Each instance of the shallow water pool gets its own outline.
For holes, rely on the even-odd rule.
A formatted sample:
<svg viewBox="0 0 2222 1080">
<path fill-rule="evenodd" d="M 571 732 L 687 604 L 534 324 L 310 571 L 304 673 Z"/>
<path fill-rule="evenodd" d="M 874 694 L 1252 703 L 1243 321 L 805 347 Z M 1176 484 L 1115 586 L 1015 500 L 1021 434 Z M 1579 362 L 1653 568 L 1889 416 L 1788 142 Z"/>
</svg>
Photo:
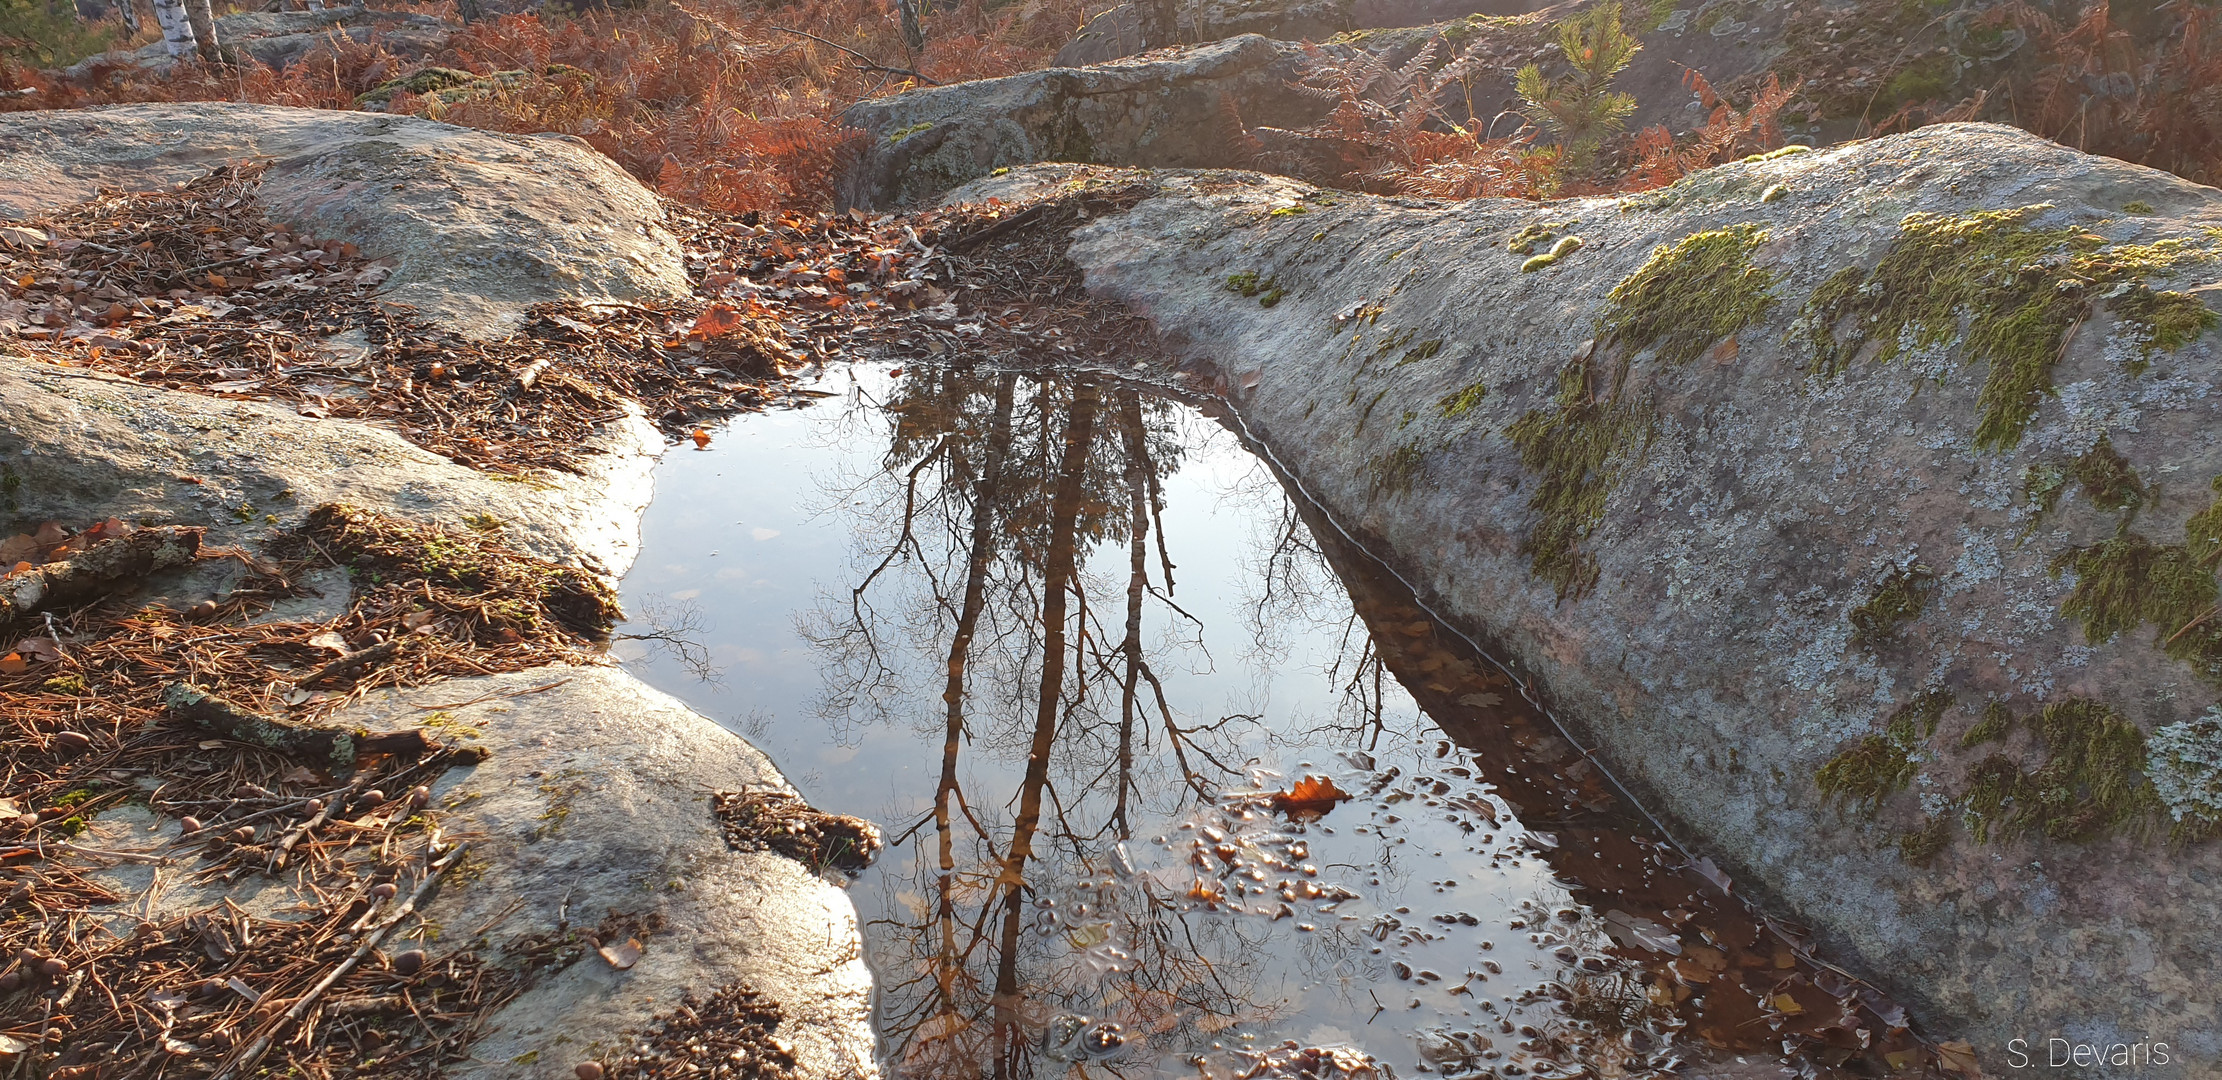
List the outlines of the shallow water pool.
<svg viewBox="0 0 2222 1080">
<path fill-rule="evenodd" d="M 1224 424 L 1159 390 L 1106 377 L 861 366 L 822 373 L 813 407 L 741 417 L 662 464 L 614 649 L 632 670 L 751 740 L 817 808 L 877 821 L 890 844 L 851 885 L 876 979 L 882 1056 L 893 1076 L 1643 1076 L 1695 1060 L 1774 1067 L 1790 1045 L 1806 1072 L 1889 1051 L 1888 1002 L 1803 958 L 1796 929 L 1769 921 L 1721 891 L 1726 879 L 1667 844 L 1501 670 L 1428 615 L 1411 595 L 1301 500 Z"/>
</svg>

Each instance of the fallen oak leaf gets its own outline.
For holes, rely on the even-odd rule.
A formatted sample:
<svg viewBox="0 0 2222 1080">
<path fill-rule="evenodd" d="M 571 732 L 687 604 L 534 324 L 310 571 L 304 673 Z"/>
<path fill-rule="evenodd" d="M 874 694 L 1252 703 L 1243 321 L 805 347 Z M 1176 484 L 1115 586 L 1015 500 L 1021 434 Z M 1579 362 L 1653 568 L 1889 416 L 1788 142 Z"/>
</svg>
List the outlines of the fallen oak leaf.
<svg viewBox="0 0 2222 1080">
<path fill-rule="evenodd" d="M 1332 810 L 1336 805 L 1353 797 L 1339 788 L 1329 776 L 1307 775 L 1299 780 L 1286 792 L 1276 792 L 1268 798 L 1273 809 L 1295 817 L 1317 818 Z"/>
<path fill-rule="evenodd" d="M 739 328 L 741 324 L 741 310 L 729 304 L 715 303 L 705 309 L 681 336 L 686 340 L 703 341 L 728 333 Z"/>
</svg>

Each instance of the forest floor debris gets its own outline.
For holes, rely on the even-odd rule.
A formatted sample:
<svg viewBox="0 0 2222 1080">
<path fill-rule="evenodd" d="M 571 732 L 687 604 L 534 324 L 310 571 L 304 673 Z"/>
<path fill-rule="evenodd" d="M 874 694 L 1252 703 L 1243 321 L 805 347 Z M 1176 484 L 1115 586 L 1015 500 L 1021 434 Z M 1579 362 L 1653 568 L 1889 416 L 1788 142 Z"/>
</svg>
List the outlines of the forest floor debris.
<svg viewBox="0 0 2222 1080">
<path fill-rule="evenodd" d="M 243 736 L 262 730 L 332 736 L 318 721 L 376 688 L 601 659 L 597 641 L 620 614 L 602 577 L 512 551 L 495 520 L 432 528 L 334 504 L 255 551 L 199 545 L 196 529 L 56 521 L 4 540 L 7 595 L 42 593 L 7 610 L 0 705 L 0 895 L 15 917 L 0 922 L 0 1059 L 28 1055 L 45 1075 L 83 1080 L 160 1067 L 169 1075 L 213 1077 L 257 1054 L 322 1077 L 432 1075 L 460 1056 L 484 1017 L 562 964 L 494 967 L 470 949 L 393 945 L 357 957 L 373 924 L 451 863 L 429 784 L 484 752 L 423 738 L 363 744 L 350 769 L 324 737 L 316 754 Z M 1092 189 L 1018 208 L 991 204 L 897 217 L 671 214 L 701 281 L 690 301 L 540 307 L 509 337 L 477 343 L 435 330 L 375 296 L 385 269 L 345 242 L 317 242 L 264 220 L 253 198 L 259 169 L 241 165 L 167 191 L 113 194 L 0 234 L 0 354 L 13 363 L 73 368 L 212 398 L 286 402 L 307 418 L 366 421 L 477 470 L 532 483 L 538 470 L 572 470 L 597 429 L 640 407 L 675 441 L 736 412 L 809 400 L 796 375 L 835 359 L 969 357 L 973 363 L 1133 365 L 1150 339 L 1124 310 L 1087 300 L 1060 237 L 1079 218 L 1139 199 L 1142 189 Z M 732 986 L 681 1010 L 611 1067 L 615 1076 L 663 1076 L 699 1055 L 700 1025 L 720 1016 L 716 1046 L 749 1075 L 787 1076 L 774 1006 Z M 229 899 L 183 914 L 127 902 L 101 870 L 120 861 L 217 890 L 267 874 L 302 898 L 293 908 L 252 912 Z M 229 559 L 244 569 L 225 595 L 178 611 L 135 595 L 150 576 Z M 352 575 L 345 611 L 325 621 L 257 621 L 326 566 Z M 812 819 L 810 850 L 786 852 L 817 866 L 856 866 L 876 839 L 868 822 Z M 163 822 L 156 845 L 88 845 L 101 813 L 141 806 Z M 179 550 L 176 559 L 136 559 L 64 596 L 48 579 L 110 548 Z M 757 800 L 750 822 L 791 826 L 812 812 Z M 652 927 L 602 941 L 595 948 L 622 952 Z M 210 708 L 240 723 L 203 723 Z M 657 1040 L 692 1031 L 677 1050 Z"/>
</svg>

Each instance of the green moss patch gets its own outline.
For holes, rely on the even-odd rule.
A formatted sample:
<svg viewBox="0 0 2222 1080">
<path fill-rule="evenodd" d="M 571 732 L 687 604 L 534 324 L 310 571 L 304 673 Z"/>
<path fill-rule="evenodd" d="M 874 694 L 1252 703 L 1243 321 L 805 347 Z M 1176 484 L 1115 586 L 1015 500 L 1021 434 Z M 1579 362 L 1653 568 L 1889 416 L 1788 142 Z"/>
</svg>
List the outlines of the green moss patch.
<svg viewBox="0 0 2222 1080">
<path fill-rule="evenodd" d="M 1901 859 L 1911 865 L 1926 867 L 1949 845 L 1951 834 L 1950 820 L 1943 817 L 1925 818 L 1922 827 L 1901 833 L 1898 844 Z"/>
<path fill-rule="evenodd" d="M 1604 338 L 1638 351 L 1656 345 L 1663 362 L 1682 365 L 1699 357 L 1706 349 L 1746 328 L 1777 304 L 1771 292 L 1776 275 L 1750 263 L 1750 254 L 1768 238 L 1763 228 L 1749 223 L 1698 233 L 1656 249 L 1644 264 L 1613 290 L 1601 327 Z"/>
<path fill-rule="evenodd" d="M 2213 252 L 2184 240 L 2117 246 L 2077 226 L 2040 229 L 2030 223 L 2052 207 L 2037 205 L 1959 215 L 1914 213 L 1902 220 L 1900 235 L 1872 271 L 1848 269 L 1833 276 L 1812 295 L 1803 319 L 1819 373 L 1830 376 L 1843 372 L 1862 348 L 1873 342 L 1881 363 L 1897 358 L 1906 342 L 1923 349 L 1960 342 L 1965 362 L 1986 364 L 1987 377 L 1979 398 L 1976 446 L 1999 450 L 2017 444 L 2043 397 L 2052 392 L 2051 372 L 2073 330 L 2080 326 L 2108 285 L 2132 285 L 2115 297 L 2113 312 L 2154 348 L 2180 347 L 2190 315 L 2174 300 L 2158 307 L 2134 298 L 2145 280 L 2187 263 L 2212 259 Z"/>
<path fill-rule="evenodd" d="M 2077 459 L 2072 473 L 2094 505 L 2105 511 L 2119 511 L 2136 507 L 2142 503 L 2145 492 L 2144 485 L 2134 469 L 2111 445 L 2103 435 L 2093 448 Z"/>
<path fill-rule="evenodd" d="M 2142 373 L 2156 355 L 2180 349 L 2216 327 L 2222 319 L 2195 296 L 2185 292 L 2153 290 L 2141 284 L 2125 287 L 2120 295 L 2109 301 L 2108 308 L 2127 328 L 2140 354 L 2128 364 L 2135 373 Z"/>
<path fill-rule="evenodd" d="M 2012 731 L 2013 715 L 2001 701 L 1993 700 L 1987 704 L 1979 722 L 1962 735 L 1961 748 L 1967 749 L 2003 739 Z"/>
<path fill-rule="evenodd" d="M 1426 451 L 1415 445 L 1407 445 L 1396 448 L 1372 462 L 1372 487 L 1375 494 L 1408 492 L 1424 474 Z"/>
<path fill-rule="evenodd" d="M 1507 430 L 1526 468 L 1539 476 L 1527 505 L 1537 522 L 1519 550 L 1530 559 L 1533 572 L 1556 587 L 1559 600 L 1579 596 L 1593 586 L 1599 573 L 1595 558 L 1582 547 L 1602 517 L 1606 496 L 1647 446 L 1655 424 L 1648 402 L 1639 403 L 1626 390 L 1627 362 L 1622 360 L 1603 389 L 1593 386 L 1594 357 L 1583 357 L 1561 370 L 1559 389 L 1550 408 L 1528 411 Z"/>
<path fill-rule="evenodd" d="M 2060 841 L 2086 842 L 2118 832 L 2144 836 L 2158 821 L 2162 804 L 2146 772 L 2147 742 L 2135 725 L 2101 703 L 2075 697 L 2047 705 L 2025 723 L 2044 756 L 2032 770 L 2002 753 L 1988 756 L 1969 770 L 1966 812 L 1978 842 L 2033 834 Z"/>
<path fill-rule="evenodd" d="M 2222 618 L 2217 617 L 2218 586 L 2213 569 L 2222 552 L 2222 497 L 2186 522 L 2186 542 L 2181 545 L 2158 545 L 2138 533 L 2128 533 L 2085 547 L 2071 549 L 2052 560 L 2053 573 L 2072 571 L 2078 580 L 2061 606 L 2063 614 L 2082 623 L 2086 639 L 2097 645 L 2150 622 L 2155 628 L 2154 644 L 2170 657 L 2189 663 L 2203 678 L 2222 685 Z"/>
<path fill-rule="evenodd" d="M 1866 735 L 1827 761 L 1816 773 L 1816 784 L 1824 794 L 1842 803 L 1857 804 L 1872 810 L 1909 785 L 1920 769 L 1915 757 L 1924 743 L 1933 735 L 1943 712 L 1951 706 L 1954 697 L 1947 691 L 1933 690 L 1923 694 L 1894 711 L 1881 733 Z"/>
<path fill-rule="evenodd" d="M 1257 299 L 1262 307 L 1270 308 L 1278 304 L 1286 294 L 1286 290 L 1280 286 L 1276 278 L 1261 278 L 1255 271 L 1246 271 L 1230 275 L 1226 280 L 1226 288 L 1244 297 Z"/>
<path fill-rule="evenodd" d="M 1484 401 L 1487 395 L 1487 388 L 1484 382 L 1477 381 L 1441 399 L 1437 404 L 1437 411 L 1442 417 L 1455 419 L 1476 408 Z"/>
<path fill-rule="evenodd" d="M 1870 647 L 1895 641 L 1900 626 L 1919 617 L 1937 576 L 1927 565 L 1915 564 L 1892 572 L 1877 588 L 1873 595 L 1849 614 L 1849 620 L 1854 629 L 1854 643 Z"/>
</svg>

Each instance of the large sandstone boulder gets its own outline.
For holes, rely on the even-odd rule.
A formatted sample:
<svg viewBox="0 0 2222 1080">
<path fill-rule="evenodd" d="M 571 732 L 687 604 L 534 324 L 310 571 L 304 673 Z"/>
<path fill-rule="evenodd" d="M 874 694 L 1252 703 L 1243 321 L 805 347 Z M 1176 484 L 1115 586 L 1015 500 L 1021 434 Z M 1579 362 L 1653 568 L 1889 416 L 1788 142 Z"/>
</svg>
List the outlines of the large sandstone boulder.
<svg viewBox="0 0 2222 1080">
<path fill-rule="evenodd" d="M 782 1017 L 776 1036 L 795 1057 L 798 1075 L 816 1080 L 865 1080 L 877 1074 L 870 1017 L 871 974 L 863 960 L 855 909 L 831 872 L 823 875 L 782 854 L 730 849 L 712 796 L 739 791 L 794 793 L 763 754 L 682 703 L 615 669 L 550 667 L 371 696 L 334 719 L 385 731 L 428 721 L 493 753 L 482 765 L 449 774 L 434 790 L 451 832 L 471 836 L 486 873 L 441 894 L 426 916 L 437 925 L 474 929 L 501 963 L 522 963 L 520 943 L 591 931 L 611 913 L 648 928 L 638 962 L 620 971 L 590 951 L 492 1015 L 472 1048 L 473 1063 L 452 1073 L 471 1080 L 570 1080 L 577 1061 L 610 1059 L 653 1021 L 729 985 L 744 984 L 777 1005 Z"/>
<path fill-rule="evenodd" d="M 477 513 L 504 521 L 506 541 L 529 554 L 621 575 L 638 548 L 638 516 L 651 497 L 649 473 L 664 447 L 659 433 L 637 410 L 602 434 L 578 476 L 547 470 L 525 483 L 501 481 L 425 450 L 384 428 L 347 420 L 310 420 L 281 405 L 221 399 L 151 387 L 101 373 L 0 360 L 0 525 L 6 532 L 29 531 L 42 521 L 100 520 L 112 516 L 139 523 L 207 527 L 210 543 L 248 543 L 274 528 L 297 528 L 313 507 L 332 502 L 378 507 L 385 514 L 426 524 L 452 524 Z"/>
<path fill-rule="evenodd" d="M 1080 228 L 1069 252 L 1095 291 L 1145 311 L 1173 346 L 1222 380 L 1244 423 L 1302 486 L 1497 649 L 1673 828 L 1753 893 L 1814 926 L 1832 954 L 1910 1003 L 1931 1034 L 1968 1038 L 1993 1074 L 2010 1072 L 2009 1040 L 2165 1044 L 2186 1075 L 2222 1076 L 2222 667 L 2215 567 L 2222 540 L 2222 192 L 1989 125 L 1948 125 L 1875 141 L 1724 166 L 1643 195 L 1538 204 L 1493 200 L 1440 204 L 1328 193 L 1269 178 L 1159 176 L 1160 196 Z M 953 196 L 1024 195 L 1023 170 Z"/>
<path fill-rule="evenodd" d="M 174 184 L 236 160 L 269 160 L 256 197 L 269 218 L 310 236 L 355 241 L 366 256 L 394 264 L 381 295 L 464 333 L 485 337 L 502 333 L 532 303 L 571 298 L 592 301 L 687 295 L 689 286 L 678 242 L 661 226 L 662 208 L 655 195 L 608 159 L 574 139 L 489 133 L 414 118 L 365 113 L 217 103 L 124 106 L 0 115 L 0 141 L 7 169 L 0 177 L 0 218 L 19 218 L 86 200 L 102 188 L 141 190 Z"/>
<path fill-rule="evenodd" d="M 1306 54 L 1298 45 L 1250 36 L 1079 69 L 1052 68 L 1001 78 L 926 89 L 859 103 L 844 113 L 844 122 L 867 136 L 864 149 L 837 180 L 836 197 L 839 207 L 888 208 L 918 206 L 963 183 L 1009 167 L 1048 161 L 1167 167 L 1213 167 L 1235 163 L 1227 109 L 1236 109 L 1243 124 L 1298 127 L 1324 116 L 1323 104 L 1284 92 Z"/>
</svg>

